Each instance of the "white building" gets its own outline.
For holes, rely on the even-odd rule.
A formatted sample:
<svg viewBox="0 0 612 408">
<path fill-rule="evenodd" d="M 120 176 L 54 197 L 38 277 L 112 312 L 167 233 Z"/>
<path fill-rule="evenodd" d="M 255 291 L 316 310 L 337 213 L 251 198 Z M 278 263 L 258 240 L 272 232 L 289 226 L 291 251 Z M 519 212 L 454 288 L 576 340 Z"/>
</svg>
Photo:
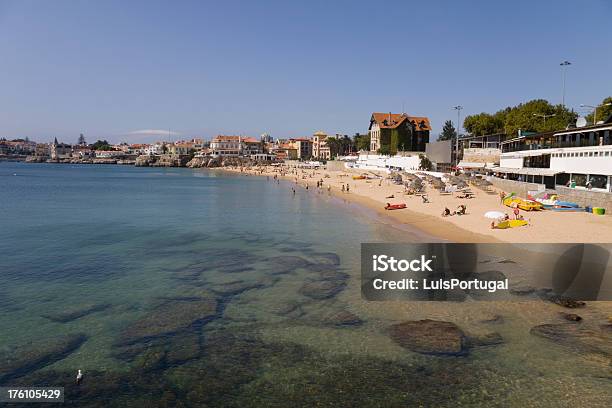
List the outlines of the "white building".
<svg viewBox="0 0 612 408">
<path fill-rule="evenodd" d="M 612 124 L 609 118 L 606 124 L 577 128 L 537 135 L 523 136 L 503 142 L 499 167 L 493 168 L 493 172 L 502 174 L 509 179 L 544 184 L 547 188 L 554 189 L 556 185 L 574 187 L 578 189 L 592 189 L 598 191 L 612 191 Z"/>
<path fill-rule="evenodd" d="M 210 144 L 211 154 L 217 156 L 239 156 L 241 153 L 241 136 L 233 136 L 219 135 L 212 139 Z"/>
<path fill-rule="evenodd" d="M 348 166 L 359 169 L 385 171 L 402 170 L 418 170 L 420 166 L 420 157 L 417 155 L 404 155 L 388 156 L 376 154 L 360 153 L 358 159 L 353 163 Z"/>
</svg>

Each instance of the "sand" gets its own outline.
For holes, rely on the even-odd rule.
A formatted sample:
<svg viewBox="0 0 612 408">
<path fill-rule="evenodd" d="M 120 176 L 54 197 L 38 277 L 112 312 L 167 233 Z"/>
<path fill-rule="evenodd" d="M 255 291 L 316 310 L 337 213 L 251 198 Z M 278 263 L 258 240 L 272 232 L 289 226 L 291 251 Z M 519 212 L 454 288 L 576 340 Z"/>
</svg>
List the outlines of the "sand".
<svg viewBox="0 0 612 408">
<path fill-rule="evenodd" d="M 308 185 L 308 192 L 314 194 L 319 192 L 316 186 L 317 182 L 322 179 L 324 184 L 319 193 L 339 195 L 344 200 L 368 207 L 398 224 L 408 224 L 436 237 L 453 242 L 475 242 L 574 243 L 595 243 L 612 242 L 612 217 L 580 212 L 561 213 L 549 211 L 528 212 L 520 210 L 522 216 L 529 222 L 528 226 L 510 229 L 491 229 L 491 220 L 484 217 L 486 211 L 501 211 L 513 217 L 512 210 L 501 203 L 498 194 L 489 194 L 475 187 L 470 188 L 475 195 L 473 199 L 459 199 L 457 194 L 443 195 L 431 186 L 427 186 L 426 194 L 430 202 L 425 204 L 420 196 L 404 194 L 404 186 L 393 184 L 383 172 L 379 173 L 384 179 L 353 180 L 351 176 L 363 173 L 356 170 L 348 169 L 341 171 L 290 169 L 284 167 L 260 166 L 250 168 L 241 168 L 229 167 L 224 170 L 240 173 L 268 177 L 272 180 L 274 176 L 291 181 L 295 189 L 304 189 Z M 442 217 L 442 213 L 445 207 L 454 212 L 460 204 L 467 205 L 467 215 Z M 391 211 L 383 210 L 386 202 L 393 204 L 406 203 L 406 209 Z M 349 192 L 342 191 L 342 185 L 351 187 Z M 393 194 L 394 198 L 385 198 Z"/>
</svg>

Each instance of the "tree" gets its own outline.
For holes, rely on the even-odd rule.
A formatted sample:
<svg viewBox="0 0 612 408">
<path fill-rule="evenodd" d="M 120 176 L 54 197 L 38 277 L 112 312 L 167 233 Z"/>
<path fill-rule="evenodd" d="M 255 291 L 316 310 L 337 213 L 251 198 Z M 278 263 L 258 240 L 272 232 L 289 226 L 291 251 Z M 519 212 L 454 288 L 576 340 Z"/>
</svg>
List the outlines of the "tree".
<svg viewBox="0 0 612 408">
<path fill-rule="evenodd" d="M 354 139 L 354 146 L 355 144 L 357 150 L 360 150 L 369 151 L 370 147 L 370 135 L 368 134 L 361 135 L 359 134 L 355 134 Z"/>
<path fill-rule="evenodd" d="M 605 105 L 609 103 L 612 104 L 612 96 L 603 99 L 603 100 L 599 105 L 597 109 L 597 116 L 596 121 L 604 121 L 608 119 L 612 114 L 612 105 Z M 586 120 L 590 123 L 594 123 L 594 112 L 586 116 Z"/>
<path fill-rule="evenodd" d="M 378 149 L 377 153 L 381 154 L 382 155 L 389 155 L 391 154 L 390 147 L 387 145 L 383 145 Z"/>
<path fill-rule="evenodd" d="M 438 137 L 438 141 L 453 140 L 456 136 L 456 130 L 451 120 L 446 120 L 442 132 Z"/>
<path fill-rule="evenodd" d="M 341 141 L 336 137 L 331 137 L 331 136 L 326 139 L 326 142 L 330 149 L 330 153 L 331 157 L 335 157 L 341 152 L 342 146 Z"/>
<path fill-rule="evenodd" d="M 475 136 L 489 135 L 504 132 L 504 123 L 501 117 L 503 115 L 492 115 L 484 112 L 479 114 L 466 116 L 463 125 L 467 132 Z"/>
<path fill-rule="evenodd" d="M 420 162 L 419 169 L 425 171 L 431 171 L 433 168 L 433 163 L 423 154 L 419 154 Z"/>
<path fill-rule="evenodd" d="M 499 133 L 503 133 L 513 136 L 517 135 L 519 130 L 540 133 L 564 129 L 569 125 L 574 123 L 577 117 L 576 113 L 561 105 L 551 105 L 548 101 L 541 99 L 535 99 L 518 105 L 513 107 L 508 107 L 493 114 L 483 113 L 467 116 L 464 121 L 464 128 L 471 134 L 477 136 Z"/>
<path fill-rule="evenodd" d="M 539 133 L 564 129 L 569 125 L 575 123 L 577 117 L 576 113 L 561 105 L 551 105 L 548 101 L 541 99 L 536 99 L 518 105 L 512 108 L 505 113 L 504 132 L 508 135 L 517 135 L 519 130 L 536 132 Z"/>
<path fill-rule="evenodd" d="M 113 150 L 109 143 L 105 140 L 98 140 L 92 145 L 92 149 L 94 150 L 98 150 L 105 151 Z"/>
<path fill-rule="evenodd" d="M 87 144 L 84 135 L 81 133 L 78 139 L 77 144 L 83 146 Z"/>
</svg>

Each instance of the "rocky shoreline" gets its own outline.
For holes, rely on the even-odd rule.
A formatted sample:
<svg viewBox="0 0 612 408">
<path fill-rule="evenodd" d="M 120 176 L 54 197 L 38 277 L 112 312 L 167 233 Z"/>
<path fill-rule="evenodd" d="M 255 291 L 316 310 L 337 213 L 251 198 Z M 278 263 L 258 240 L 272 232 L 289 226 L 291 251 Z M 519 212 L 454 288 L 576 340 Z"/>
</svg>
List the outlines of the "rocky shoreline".
<svg viewBox="0 0 612 408">
<path fill-rule="evenodd" d="M 138 167 L 176 167 L 199 168 L 210 168 L 236 166 L 243 166 L 248 167 L 254 165 L 256 162 L 249 158 L 237 157 L 192 157 L 188 155 L 176 155 L 168 154 L 164 155 L 154 156 L 142 155 L 132 159 L 106 158 L 80 159 L 73 158 L 59 159 L 52 159 L 42 156 L 29 156 L 14 160 L 29 163 L 44 163 L 67 164 L 103 164 L 132 165 Z"/>
</svg>

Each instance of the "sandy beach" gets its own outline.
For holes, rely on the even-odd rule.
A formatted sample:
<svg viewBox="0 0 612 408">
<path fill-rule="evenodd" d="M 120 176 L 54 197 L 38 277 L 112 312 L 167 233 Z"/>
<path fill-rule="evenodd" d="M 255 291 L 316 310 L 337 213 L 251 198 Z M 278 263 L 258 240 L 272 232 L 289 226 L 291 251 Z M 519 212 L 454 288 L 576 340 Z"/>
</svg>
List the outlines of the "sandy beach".
<svg viewBox="0 0 612 408">
<path fill-rule="evenodd" d="M 453 242 L 473 242 L 548 243 L 587 243 L 610 242 L 612 238 L 612 216 L 599 216 L 586 212 L 520 211 L 521 215 L 530 223 L 525 227 L 506 229 L 491 229 L 491 220 L 483 216 L 488 211 L 498 211 L 506 213 L 513 219 L 512 209 L 502 204 L 499 197 L 499 190 L 492 188 L 495 194 L 485 192 L 472 185 L 473 198 L 467 199 L 459 198 L 457 193 L 449 195 L 442 194 L 431 186 L 426 187 L 427 204 L 420 196 L 405 194 L 403 186 L 393 184 L 386 173 L 378 173 L 383 179 L 368 179 L 354 180 L 352 176 L 363 174 L 363 171 L 348 169 L 340 171 L 317 170 L 267 166 L 259 166 L 248 168 L 228 167 L 224 170 L 243 174 L 267 177 L 273 182 L 274 177 L 292 181 L 296 189 L 304 189 L 313 194 L 332 194 L 340 196 L 344 200 L 365 206 L 398 223 L 411 225 L 431 235 Z M 455 211 L 462 204 L 468 208 L 465 215 L 441 216 L 445 208 Z M 395 204 L 406 203 L 406 209 L 388 211 L 384 209 L 386 203 Z M 317 183 L 323 179 L 323 186 L 317 189 Z M 376 172 L 368 171 L 371 175 Z"/>
</svg>

